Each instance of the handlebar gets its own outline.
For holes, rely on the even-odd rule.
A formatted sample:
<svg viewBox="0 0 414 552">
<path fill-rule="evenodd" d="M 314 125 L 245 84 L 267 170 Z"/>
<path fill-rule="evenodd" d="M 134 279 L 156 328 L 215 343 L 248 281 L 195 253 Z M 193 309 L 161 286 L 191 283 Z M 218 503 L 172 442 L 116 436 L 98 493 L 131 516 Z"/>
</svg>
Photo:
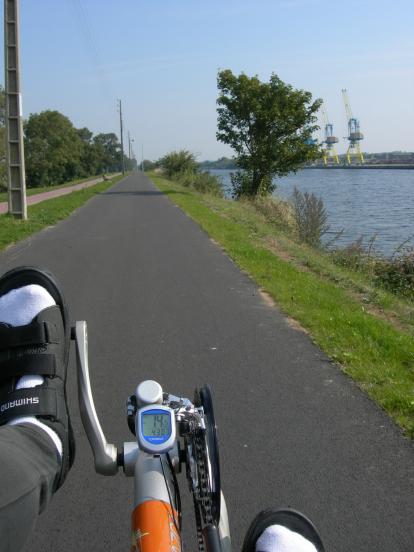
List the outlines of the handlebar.
<svg viewBox="0 0 414 552">
<path fill-rule="evenodd" d="M 116 446 L 107 442 L 98 418 L 94 403 L 90 381 L 89 370 L 87 325 L 85 321 L 77 321 L 72 336 L 76 341 L 78 386 L 78 396 L 81 419 L 94 456 L 95 472 L 104 475 L 115 475 L 122 464 L 127 476 L 132 472 L 129 468 L 136 460 L 138 446 L 136 442 L 124 443 L 123 453 L 119 454 Z M 198 430 L 205 431 L 205 423 L 200 407 L 196 407 L 189 399 L 162 392 L 159 385 L 163 404 L 169 406 L 174 412 L 176 421 L 181 427 L 180 435 L 183 436 L 191 434 Z M 127 404 L 127 415 L 130 429 L 134 433 L 135 418 L 138 407 L 136 398 L 140 396 L 138 385 L 136 393 L 129 398 Z M 145 382 L 157 385 L 153 382 Z"/>
<path fill-rule="evenodd" d="M 121 465 L 126 476 L 135 476 L 135 485 L 140 485 L 144 489 L 141 494 L 152 496 L 153 490 L 157 488 L 160 476 L 164 482 L 160 488 L 167 493 L 162 500 L 171 502 L 170 491 L 165 476 L 162 457 L 167 459 L 174 484 L 176 485 L 175 473 L 181 472 L 181 464 L 186 464 L 186 474 L 194 500 L 198 535 L 203 539 L 206 552 L 228 552 L 230 548 L 230 536 L 224 499 L 221 492 L 216 428 L 210 390 L 208 385 L 195 391 L 194 403 L 188 399 L 163 392 L 161 386 L 156 382 L 149 380 L 141 383 L 127 401 L 127 419 L 130 430 L 134 435 L 139 431 L 137 440 L 123 443 L 122 453 L 114 444 L 108 443 L 101 427 L 95 407 L 92 392 L 89 373 L 87 323 L 79 320 L 72 329 L 72 338 L 76 343 L 78 387 L 78 398 L 82 422 L 94 456 L 95 472 L 104 475 L 115 475 Z M 165 448 L 146 448 L 147 444 L 143 440 L 142 428 L 139 421 L 143 422 L 142 416 L 154 417 L 154 424 L 164 411 L 175 419 L 177 433 L 172 432 L 171 442 L 165 441 Z M 184 450 L 181 446 L 179 437 L 183 440 Z"/>
</svg>

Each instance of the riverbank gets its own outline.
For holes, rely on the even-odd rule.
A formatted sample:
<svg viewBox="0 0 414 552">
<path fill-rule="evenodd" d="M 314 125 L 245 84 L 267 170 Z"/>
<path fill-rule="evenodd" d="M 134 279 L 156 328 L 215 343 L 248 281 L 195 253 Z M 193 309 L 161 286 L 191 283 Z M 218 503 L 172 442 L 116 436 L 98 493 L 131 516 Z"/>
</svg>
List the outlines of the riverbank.
<svg viewBox="0 0 414 552">
<path fill-rule="evenodd" d="M 276 190 L 274 195 L 285 200 L 290 200 L 295 186 L 302 192 L 312 193 L 323 200 L 328 216 L 329 231 L 323 238 L 324 243 L 328 243 L 336 237 L 335 246 L 348 246 L 358 242 L 362 237 L 363 243 L 366 247 L 374 240 L 374 249 L 379 253 L 391 257 L 403 242 L 414 247 L 414 171 L 404 170 L 329 170 L 315 169 L 299 171 L 275 180 Z M 229 170 L 215 170 L 210 173 L 220 177 L 226 197 L 231 197 L 232 188 Z"/>
<path fill-rule="evenodd" d="M 269 302 L 273 302 L 286 313 L 291 324 L 299 330 L 307 332 L 315 343 L 404 429 L 407 436 L 414 437 L 414 304 L 376 287 L 366 276 L 335 265 L 328 255 L 297 243 L 281 229 L 270 223 L 249 202 L 236 202 L 196 192 L 151 173 L 152 181 L 203 228 L 227 253 L 235 262 L 253 278 L 264 291 Z"/>
<path fill-rule="evenodd" d="M 403 164 L 399 165 L 395 164 L 382 164 L 384 165 L 376 164 L 368 164 L 346 165 L 341 164 L 339 165 L 330 164 L 330 165 L 305 166 L 301 170 L 314 169 L 361 169 L 377 169 L 382 170 L 386 169 L 390 170 L 414 170 L 414 164 Z"/>
<path fill-rule="evenodd" d="M 316 169 L 374 169 L 385 170 L 383 169 L 392 170 L 414 170 L 414 164 L 371 164 L 367 163 L 361 164 L 340 164 L 328 163 L 330 164 L 312 165 L 304 166 L 299 170 Z M 240 169 L 235 165 L 220 166 L 213 163 L 208 164 L 206 163 L 200 163 L 199 166 L 200 170 L 204 171 L 219 170 L 229 170 L 236 171 Z"/>
</svg>

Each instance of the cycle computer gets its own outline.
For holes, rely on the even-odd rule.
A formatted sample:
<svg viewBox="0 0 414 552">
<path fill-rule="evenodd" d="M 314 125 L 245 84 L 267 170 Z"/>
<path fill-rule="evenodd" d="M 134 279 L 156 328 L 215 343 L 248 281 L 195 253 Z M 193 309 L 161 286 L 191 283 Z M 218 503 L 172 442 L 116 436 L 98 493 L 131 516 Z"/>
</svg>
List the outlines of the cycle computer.
<svg viewBox="0 0 414 552">
<path fill-rule="evenodd" d="M 168 452 L 174 446 L 176 438 L 176 432 L 175 415 L 173 410 L 166 406 L 156 404 L 144 407 L 138 410 L 138 414 L 136 432 L 138 439 L 138 443 L 141 449 L 152 454 L 160 454 Z"/>
</svg>

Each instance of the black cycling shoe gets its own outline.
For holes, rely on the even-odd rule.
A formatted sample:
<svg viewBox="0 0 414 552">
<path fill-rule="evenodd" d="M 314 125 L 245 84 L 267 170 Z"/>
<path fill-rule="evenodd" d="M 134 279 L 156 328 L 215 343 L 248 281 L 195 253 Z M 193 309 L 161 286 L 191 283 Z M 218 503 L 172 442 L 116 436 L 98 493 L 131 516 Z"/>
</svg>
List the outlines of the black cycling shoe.
<svg viewBox="0 0 414 552">
<path fill-rule="evenodd" d="M 252 522 L 246 534 L 241 552 L 256 552 L 256 543 L 262 534 L 269 526 L 276 525 L 281 525 L 294 532 L 299 534 L 313 544 L 318 552 L 324 552 L 324 546 L 318 533 L 312 522 L 301 513 L 291 509 L 269 510 L 261 511 Z"/>
<path fill-rule="evenodd" d="M 59 285 L 53 275 L 42 269 L 31 267 L 22 267 L 11 270 L 0 278 L 0 297 L 12 290 L 33 284 L 39 285 L 48 291 L 57 305 L 42 310 L 28 325 L 14 327 L 0 322 L 0 426 L 19 416 L 35 416 L 57 433 L 62 442 L 63 449 L 61 470 L 55 482 L 55 490 L 61 486 L 74 460 L 75 452 L 74 436 L 67 406 L 66 389 L 66 381 L 70 342 L 70 325 L 67 307 Z M 15 386 L 20 376 L 30 374 L 44 376 L 44 384 L 32 388 L 15 390 Z"/>
</svg>

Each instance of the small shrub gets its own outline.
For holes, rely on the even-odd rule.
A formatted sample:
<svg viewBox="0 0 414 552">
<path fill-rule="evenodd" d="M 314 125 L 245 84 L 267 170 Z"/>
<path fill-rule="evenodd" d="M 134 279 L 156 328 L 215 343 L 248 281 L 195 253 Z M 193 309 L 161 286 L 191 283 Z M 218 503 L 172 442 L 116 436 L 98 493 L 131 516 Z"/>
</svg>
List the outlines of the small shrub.
<svg viewBox="0 0 414 552">
<path fill-rule="evenodd" d="M 186 172 L 195 172 L 197 168 L 196 156 L 192 153 L 186 150 L 182 150 L 178 151 L 173 151 L 167 154 L 157 162 L 162 168 L 167 176 L 171 178 L 172 177 L 178 174 Z"/>
<path fill-rule="evenodd" d="M 269 223 L 280 228 L 294 228 L 295 224 L 295 220 L 292 205 L 288 202 L 275 197 L 256 197 L 251 203 L 258 212 L 262 214 Z"/>
<path fill-rule="evenodd" d="M 176 180 L 182 185 L 186 187 L 193 188 L 196 176 L 196 175 L 195 171 L 187 170 L 175 175 Z"/>
<path fill-rule="evenodd" d="M 179 183 L 186 187 L 192 188 L 199 192 L 204 193 L 209 193 L 209 194 L 221 197 L 223 196 L 223 191 L 221 183 L 217 177 L 212 175 L 207 172 L 195 172 L 187 171 L 180 174 L 177 179 Z"/>
<path fill-rule="evenodd" d="M 166 176 L 177 181 L 183 186 L 194 189 L 202 193 L 208 193 L 217 196 L 223 197 L 223 190 L 222 185 L 218 177 L 214 176 L 207 172 L 199 172 L 198 165 L 194 154 L 186 150 L 181 150 L 169 153 L 159 160 L 157 164 L 162 168 Z"/>
<path fill-rule="evenodd" d="M 303 193 L 294 186 L 292 202 L 297 229 L 299 239 L 304 242 L 314 247 L 320 247 L 322 236 L 328 231 L 329 227 L 327 224 L 328 217 L 322 199 L 317 197 L 315 194 L 306 192 Z"/>
<path fill-rule="evenodd" d="M 273 182 L 271 176 L 264 177 L 258 186 L 254 182 L 254 176 L 252 172 L 247 170 L 242 171 L 238 171 L 234 173 L 230 173 L 230 177 L 232 189 L 232 197 L 237 200 L 243 197 L 265 197 L 270 195 L 276 188 L 276 186 Z"/>
<path fill-rule="evenodd" d="M 158 164 L 158 162 L 154 162 L 150 160 L 144 159 L 142 163 L 144 172 L 149 171 L 153 171 L 157 168 Z"/>
<path fill-rule="evenodd" d="M 217 177 L 206 172 L 199 172 L 201 173 L 196 173 L 193 187 L 198 191 L 204 193 L 209 193 L 213 195 L 223 197 L 223 189 L 221 183 Z"/>
<path fill-rule="evenodd" d="M 363 244 L 363 238 L 362 236 L 354 242 L 344 247 L 340 248 L 332 249 L 331 254 L 332 258 L 335 264 L 348 268 L 352 270 L 359 270 L 365 267 L 366 250 Z"/>
<path fill-rule="evenodd" d="M 233 199 L 239 199 L 243 196 L 247 196 L 251 195 L 251 180 L 250 176 L 247 172 L 243 171 L 239 171 L 232 173 L 231 171 L 230 176 L 232 190 L 231 194 Z"/>
<path fill-rule="evenodd" d="M 377 260 L 375 267 L 375 283 L 384 288 L 397 294 L 414 299 L 414 247 L 405 251 L 401 252 L 396 256 L 391 258 L 381 258 Z"/>
<path fill-rule="evenodd" d="M 371 239 L 367 247 L 363 245 L 362 237 L 348 246 L 331 251 L 331 255 L 334 263 L 349 269 L 359 271 L 364 273 L 371 277 L 375 286 L 385 289 L 395 294 L 414 299 L 414 248 L 411 248 L 399 251 L 391 257 L 386 257 L 374 250 L 373 246 L 374 238 Z"/>
</svg>

